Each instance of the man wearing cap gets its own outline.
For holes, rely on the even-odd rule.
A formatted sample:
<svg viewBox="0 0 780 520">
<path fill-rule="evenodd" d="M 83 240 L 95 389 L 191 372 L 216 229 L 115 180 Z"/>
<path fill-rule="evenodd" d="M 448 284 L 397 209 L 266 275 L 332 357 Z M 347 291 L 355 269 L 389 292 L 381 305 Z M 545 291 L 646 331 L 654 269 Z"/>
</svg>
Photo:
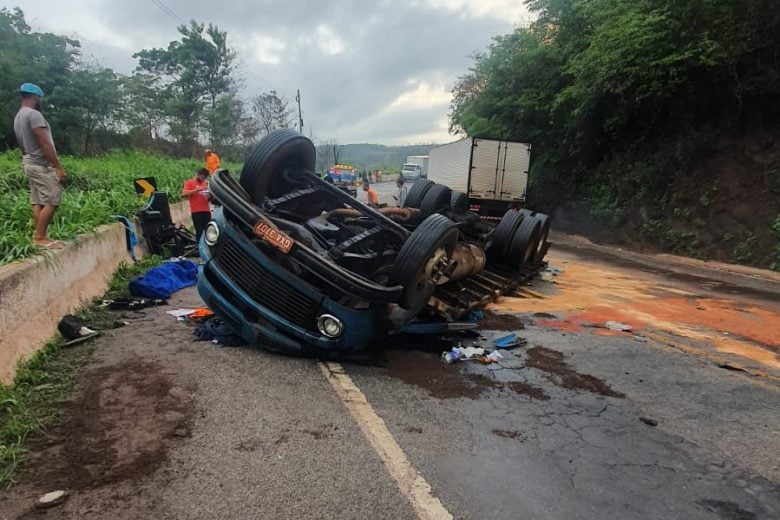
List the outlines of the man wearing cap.
<svg viewBox="0 0 780 520">
<path fill-rule="evenodd" d="M 25 83 L 20 86 L 21 106 L 14 119 L 14 129 L 16 137 L 23 154 L 23 168 L 30 186 L 33 217 L 35 226 L 33 241 L 35 245 L 51 249 L 61 249 L 61 244 L 48 238 L 47 229 L 57 208 L 61 204 L 62 188 L 67 178 L 63 168 L 59 161 L 52 137 L 50 128 L 40 111 L 43 92 L 39 86 L 31 83 Z"/>
</svg>

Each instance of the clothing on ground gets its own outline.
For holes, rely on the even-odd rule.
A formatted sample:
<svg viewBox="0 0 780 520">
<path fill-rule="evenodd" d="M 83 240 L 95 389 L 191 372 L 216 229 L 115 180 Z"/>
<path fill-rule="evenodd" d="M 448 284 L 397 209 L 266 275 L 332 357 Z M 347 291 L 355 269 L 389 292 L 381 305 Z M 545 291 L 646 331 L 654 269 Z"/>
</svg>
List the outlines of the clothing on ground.
<svg viewBox="0 0 780 520">
<path fill-rule="evenodd" d="M 59 206 L 61 202 L 63 188 L 56 174 L 55 169 L 49 166 L 45 166 L 23 163 L 23 168 L 28 180 L 30 189 L 31 201 L 32 205 L 51 206 Z"/>
<path fill-rule="evenodd" d="M 32 108 L 22 106 L 16 114 L 14 121 L 14 131 L 18 142 L 23 151 L 23 163 L 26 165 L 52 166 L 45 157 L 32 129 L 44 128 L 53 147 L 54 146 L 50 127 L 41 112 Z"/>
<path fill-rule="evenodd" d="M 196 284 L 198 267 L 191 261 L 184 259 L 172 262 L 167 262 L 151 269 L 142 276 L 131 281 L 129 285 L 131 295 L 151 298 L 169 299 L 175 291 Z"/>
<path fill-rule="evenodd" d="M 199 325 L 193 332 L 196 340 L 211 341 L 224 346 L 240 346 L 246 344 L 228 325 L 218 318 L 211 318 Z"/>
</svg>

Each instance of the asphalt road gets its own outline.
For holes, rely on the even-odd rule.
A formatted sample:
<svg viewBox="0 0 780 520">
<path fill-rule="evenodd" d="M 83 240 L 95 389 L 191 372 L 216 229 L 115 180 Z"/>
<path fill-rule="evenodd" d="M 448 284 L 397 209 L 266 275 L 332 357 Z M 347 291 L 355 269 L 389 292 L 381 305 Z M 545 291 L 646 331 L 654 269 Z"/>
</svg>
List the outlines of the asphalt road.
<svg viewBox="0 0 780 520">
<path fill-rule="evenodd" d="M 30 507 L 35 496 L 58 487 L 71 489 L 70 500 L 47 514 L 57 518 L 267 518 L 680 519 L 739 520 L 780 518 L 780 333 L 780 279 L 770 273 L 723 271 L 664 257 L 667 267 L 650 269 L 661 262 L 558 238 L 564 242 L 548 259 L 563 272 L 530 288 L 547 296 L 504 299 L 493 307 L 492 327 L 513 329 L 529 343 L 507 352 L 498 365 L 441 364 L 437 342 L 402 340 L 372 362 L 325 368 L 316 361 L 285 357 L 243 347 L 227 348 L 191 340 L 191 329 L 156 308 L 98 339 L 95 363 L 82 374 L 82 391 L 67 412 L 73 418 L 89 412 L 99 426 L 86 435 L 68 436 L 56 429 L 34 452 L 30 472 L 0 503 L 3 518 L 25 518 L 40 514 Z M 200 302 L 195 290 L 178 293 L 170 304 L 190 307 Z M 607 318 L 632 325 L 632 333 L 615 332 L 603 327 Z M 482 330 L 481 345 L 507 332 Z M 88 468 L 88 478 L 74 478 L 74 465 Z M 63 464 L 66 451 L 82 455 Z M 159 396 L 148 394 L 149 385 L 162 389 Z"/>
</svg>

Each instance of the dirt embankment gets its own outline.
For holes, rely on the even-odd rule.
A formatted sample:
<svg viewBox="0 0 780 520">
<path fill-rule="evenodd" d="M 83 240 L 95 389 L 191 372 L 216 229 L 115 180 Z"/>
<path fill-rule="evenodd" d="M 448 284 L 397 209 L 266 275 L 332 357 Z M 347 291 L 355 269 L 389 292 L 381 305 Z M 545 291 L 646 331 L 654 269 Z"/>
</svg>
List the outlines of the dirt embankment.
<svg viewBox="0 0 780 520">
<path fill-rule="evenodd" d="M 669 252 L 707 259 L 765 267 L 780 265 L 780 229 L 772 230 L 780 224 L 780 132 L 755 131 L 739 135 L 698 137 L 703 144 L 688 145 L 689 167 L 669 175 L 670 181 L 655 187 L 649 186 L 642 197 L 634 196 L 627 202 L 620 222 L 616 227 L 592 216 L 587 205 L 576 203 L 561 205 L 554 212 L 554 227 L 561 231 L 582 234 L 596 241 L 623 245 L 644 252 Z M 672 145 L 655 160 L 662 161 L 664 154 L 679 153 Z"/>
</svg>

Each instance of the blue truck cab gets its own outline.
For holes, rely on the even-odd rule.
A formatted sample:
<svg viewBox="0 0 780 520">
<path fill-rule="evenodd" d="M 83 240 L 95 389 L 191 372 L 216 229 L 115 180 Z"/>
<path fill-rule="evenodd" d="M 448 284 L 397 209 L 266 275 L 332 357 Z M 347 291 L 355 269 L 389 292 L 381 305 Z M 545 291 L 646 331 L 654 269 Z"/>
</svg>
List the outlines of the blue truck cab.
<svg viewBox="0 0 780 520">
<path fill-rule="evenodd" d="M 345 307 L 326 297 L 320 291 L 281 266 L 248 239 L 239 226 L 225 218 L 223 208 L 217 208 L 214 219 L 209 225 L 209 238 L 204 237 L 199 247 L 203 263 L 200 267 L 198 290 L 205 303 L 238 333 L 248 344 L 261 346 L 274 350 L 300 353 L 323 354 L 360 348 L 370 343 L 379 328 L 375 309 L 356 310 Z"/>
</svg>

